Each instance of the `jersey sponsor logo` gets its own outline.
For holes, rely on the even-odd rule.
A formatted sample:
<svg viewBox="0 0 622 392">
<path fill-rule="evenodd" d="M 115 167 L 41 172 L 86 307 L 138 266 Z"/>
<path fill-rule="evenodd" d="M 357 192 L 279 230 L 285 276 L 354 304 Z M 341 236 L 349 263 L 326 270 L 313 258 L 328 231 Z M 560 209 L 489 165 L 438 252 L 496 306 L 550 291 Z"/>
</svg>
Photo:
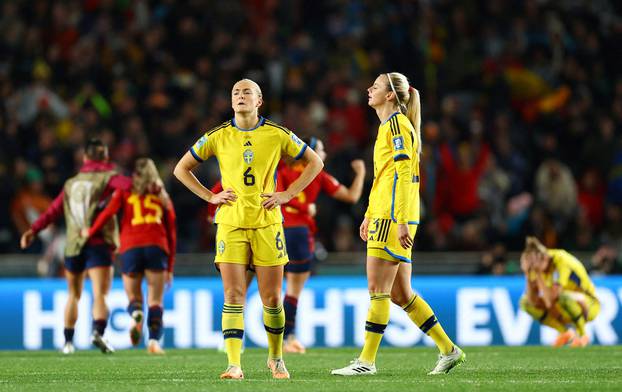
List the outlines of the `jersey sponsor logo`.
<svg viewBox="0 0 622 392">
<path fill-rule="evenodd" d="M 222 255 L 224 253 L 225 249 L 225 242 L 222 240 L 220 240 L 217 245 L 217 248 L 218 254 Z"/>
<path fill-rule="evenodd" d="M 392 138 L 394 150 L 404 150 L 404 141 L 403 136 L 399 135 Z"/>
<path fill-rule="evenodd" d="M 254 154 L 251 149 L 246 149 L 243 154 L 243 158 L 245 163 L 250 165 L 253 160 L 254 156 Z"/>
<path fill-rule="evenodd" d="M 250 141 L 249 139 L 244 145 L 245 146 L 252 146 L 251 142 Z"/>
<path fill-rule="evenodd" d="M 196 145 L 196 149 L 200 149 L 207 141 L 207 137 L 204 135 L 197 141 Z"/>
<path fill-rule="evenodd" d="M 291 133 L 291 139 L 298 145 L 302 145 L 303 143 L 301 139 L 297 137 L 294 133 Z"/>
</svg>

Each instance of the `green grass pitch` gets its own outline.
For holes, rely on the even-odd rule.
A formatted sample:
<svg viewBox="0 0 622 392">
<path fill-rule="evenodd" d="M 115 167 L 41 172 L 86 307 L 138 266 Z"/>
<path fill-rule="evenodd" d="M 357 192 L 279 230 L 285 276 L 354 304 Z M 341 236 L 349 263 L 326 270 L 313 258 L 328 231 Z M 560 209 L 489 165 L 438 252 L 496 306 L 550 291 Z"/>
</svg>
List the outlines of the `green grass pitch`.
<svg viewBox="0 0 622 392">
<path fill-rule="evenodd" d="M 285 359 L 292 376 L 291 380 L 272 380 L 265 364 L 266 349 L 247 349 L 243 356 L 243 365 L 246 379 L 242 381 L 222 381 L 217 378 L 226 365 L 225 355 L 214 350 L 169 350 L 164 358 L 149 356 L 142 350 L 127 350 L 106 356 L 96 351 L 79 351 L 71 357 L 50 351 L 32 352 L 17 351 L 0 353 L 0 391 L 105 391 L 110 392 L 133 391 L 247 391 L 259 392 L 306 391 L 372 392 L 389 391 L 464 391 L 468 390 L 513 391 L 588 391 L 622 390 L 622 347 L 594 347 L 582 349 L 554 349 L 546 347 L 466 347 L 467 362 L 446 375 L 432 377 L 425 374 L 435 364 L 436 352 L 429 348 L 398 349 L 382 347 L 377 362 L 379 373 L 374 376 L 346 378 L 329 375 L 330 368 L 345 366 L 360 351 L 354 348 L 338 349 L 311 349 L 306 355 L 287 355 Z"/>
</svg>

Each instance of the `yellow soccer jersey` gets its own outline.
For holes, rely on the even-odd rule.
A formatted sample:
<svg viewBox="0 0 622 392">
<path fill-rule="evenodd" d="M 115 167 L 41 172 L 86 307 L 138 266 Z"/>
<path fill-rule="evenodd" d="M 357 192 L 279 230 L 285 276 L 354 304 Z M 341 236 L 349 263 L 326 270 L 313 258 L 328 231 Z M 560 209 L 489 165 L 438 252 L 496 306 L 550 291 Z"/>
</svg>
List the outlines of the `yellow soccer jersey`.
<svg viewBox="0 0 622 392">
<path fill-rule="evenodd" d="M 552 259 L 555 268 L 550 273 L 544 274 L 544 281 L 546 285 L 550 287 L 554 284 L 559 284 L 563 290 L 567 290 L 581 292 L 589 295 L 595 298 L 595 287 L 582 263 L 572 255 L 564 250 L 560 249 L 548 249 L 548 254 Z M 534 280 L 536 276 L 530 275 L 530 280 Z"/>
<path fill-rule="evenodd" d="M 226 122 L 204 134 L 190 149 L 191 153 L 200 163 L 212 156 L 217 158 L 220 170 L 223 189 L 232 188 L 238 199 L 229 205 L 223 204 L 218 209 L 215 218 L 217 224 L 221 223 L 240 228 L 259 228 L 278 223 L 282 223 L 283 219 L 280 208 L 276 208 L 269 211 L 261 206 L 263 199 L 260 194 L 276 192 L 276 176 L 277 166 L 283 154 L 298 159 L 302 157 L 307 147 L 293 132 L 260 116 L 260 122 L 253 129 L 242 129 L 236 126 L 235 119 Z"/>
<path fill-rule="evenodd" d="M 369 205 L 365 216 L 369 218 L 377 218 L 390 219 L 398 223 L 418 224 L 420 213 L 419 186 L 420 187 L 418 143 L 413 126 L 405 115 L 396 112 L 380 125 L 374 148 L 374 178 L 369 199 Z"/>
</svg>

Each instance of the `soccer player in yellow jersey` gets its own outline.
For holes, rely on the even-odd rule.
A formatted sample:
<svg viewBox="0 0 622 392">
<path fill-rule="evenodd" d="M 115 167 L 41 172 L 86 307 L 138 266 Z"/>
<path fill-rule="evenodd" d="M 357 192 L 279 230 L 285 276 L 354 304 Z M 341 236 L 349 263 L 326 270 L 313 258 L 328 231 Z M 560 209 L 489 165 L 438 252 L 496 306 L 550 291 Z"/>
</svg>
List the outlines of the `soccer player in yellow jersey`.
<svg viewBox="0 0 622 392">
<path fill-rule="evenodd" d="M 595 318 L 600 310 L 600 303 L 595 294 L 595 287 L 582 263 L 569 253 L 560 249 L 547 249 L 536 237 L 527 237 L 525 249 L 521 257 L 521 266 L 526 276 L 526 292 L 520 301 L 521 308 L 539 322 L 557 330 L 559 334 L 553 345 L 558 348 L 570 342 L 572 347 L 585 347 L 589 342 L 589 338 L 585 332 L 585 324 Z M 566 325 L 572 325 L 576 331 L 569 329 Z"/>
<path fill-rule="evenodd" d="M 289 201 L 309 184 L 322 169 L 323 164 L 318 155 L 289 130 L 260 116 L 258 110 L 262 103 L 261 88 L 248 78 L 237 82 L 232 89 L 232 104 L 234 118 L 205 133 L 180 160 L 174 171 L 175 176 L 194 193 L 206 202 L 218 205 L 215 221 L 217 225 L 215 261 L 219 267 L 223 283 L 225 302 L 222 315 L 222 326 L 229 366 L 220 377 L 224 379 L 243 379 L 240 356 L 244 330 L 243 311 L 246 294 L 246 270 L 249 263 L 254 263 L 260 296 L 264 306 L 263 321 L 267 332 L 269 349 L 268 364 L 274 379 L 290 378 L 282 358 L 282 348 L 285 319 L 281 297 L 284 266 L 288 261 L 282 225 L 282 214 L 279 206 Z M 282 154 L 305 160 L 306 166 L 299 178 L 283 192 L 276 192 L 276 169 Z M 192 173 L 192 169 L 211 156 L 217 157 L 224 191 L 214 194 L 202 185 Z"/>
<path fill-rule="evenodd" d="M 419 161 L 421 150 L 421 135 L 420 131 L 421 115 L 419 92 L 409 85 L 407 78 L 399 73 L 393 72 L 378 76 L 368 91 L 368 104 L 374 109 L 381 123 L 374 148 L 374 179 L 364 220 L 360 227 L 360 236 L 367 244 L 367 266 L 368 288 L 371 300 L 366 323 L 365 343 L 360 356 L 348 366 L 331 371 L 333 375 L 354 376 L 376 373 L 375 360 L 382 336 L 389 320 L 390 301 L 400 305 L 416 325 L 433 339 L 440 351 L 439 359 L 435 367 L 428 375 L 446 373 L 465 359 L 465 355 L 447 336 L 427 302 L 420 296 L 413 293 L 411 285 L 412 268 L 411 259 L 413 241 L 419 221 Z"/>
</svg>

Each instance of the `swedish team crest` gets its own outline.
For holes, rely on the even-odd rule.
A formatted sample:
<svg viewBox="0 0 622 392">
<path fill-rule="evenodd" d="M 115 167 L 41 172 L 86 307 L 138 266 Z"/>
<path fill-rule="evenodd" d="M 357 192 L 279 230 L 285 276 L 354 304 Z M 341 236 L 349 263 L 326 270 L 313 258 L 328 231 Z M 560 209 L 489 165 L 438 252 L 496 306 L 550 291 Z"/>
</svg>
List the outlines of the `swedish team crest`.
<svg viewBox="0 0 622 392">
<path fill-rule="evenodd" d="M 225 249 L 225 244 L 223 240 L 220 240 L 217 245 L 217 248 L 218 254 L 222 255 L 224 253 Z"/>
<path fill-rule="evenodd" d="M 404 150 L 404 141 L 403 136 L 399 135 L 392 138 L 394 150 Z"/>
<path fill-rule="evenodd" d="M 250 165 L 253 160 L 254 156 L 254 154 L 251 149 L 246 149 L 243 154 L 243 158 L 245 163 Z"/>
<path fill-rule="evenodd" d="M 294 133 L 291 133 L 291 137 L 294 142 L 298 145 L 302 145 L 303 143 L 301 139 L 297 137 Z"/>
</svg>

